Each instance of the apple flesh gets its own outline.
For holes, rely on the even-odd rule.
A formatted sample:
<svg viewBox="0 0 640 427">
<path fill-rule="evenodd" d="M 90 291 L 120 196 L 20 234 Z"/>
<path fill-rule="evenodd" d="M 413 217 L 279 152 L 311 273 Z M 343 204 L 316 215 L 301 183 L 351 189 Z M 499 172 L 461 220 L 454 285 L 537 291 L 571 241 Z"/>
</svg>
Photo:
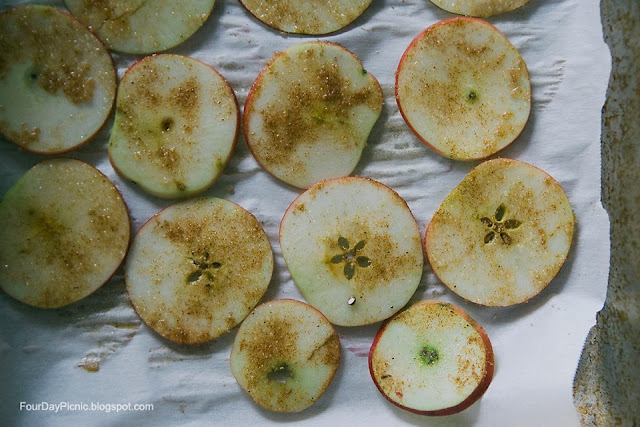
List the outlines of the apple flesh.
<svg viewBox="0 0 640 427">
<path fill-rule="evenodd" d="M 527 4 L 531 0 L 443 0 L 431 0 L 431 2 L 442 9 L 455 14 L 484 18 L 493 16 L 514 10 Z"/>
<path fill-rule="evenodd" d="M 434 301 L 420 301 L 387 321 L 381 328 L 375 338 L 369 354 L 369 367 L 371 376 L 379 391 L 392 403 L 403 409 L 422 415 L 450 415 L 466 409 L 481 397 L 492 381 L 494 369 L 494 356 L 490 340 L 484 329 L 460 308 L 450 304 Z"/>
<path fill-rule="evenodd" d="M 506 159 L 495 159 L 479 165 L 448 195 L 432 218 L 425 235 L 426 253 L 434 273 L 454 292 L 466 299 L 478 304 L 490 306 L 507 306 L 524 302 L 541 292 L 556 275 L 569 254 L 574 230 L 574 216 L 569 200 L 558 182 L 541 170 L 525 163 Z"/>
<path fill-rule="evenodd" d="M 162 54 L 145 58 L 135 64 L 125 73 L 118 90 L 115 120 L 109 143 L 109 156 L 113 166 L 120 173 L 138 184 L 142 189 L 156 196 L 167 198 L 187 197 L 203 191 L 211 185 L 221 174 L 235 146 L 239 124 L 239 109 L 233 91 L 224 78 L 213 68 L 197 60 L 177 55 Z"/>
<path fill-rule="evenodd" d="M 130 249 L 125 268 L 125 277 L 128 294 L 136 311 L 147 325 L 165 338 L 180 344 L 196 344 L 211 340 L 231 330 L 253 309 L 267 289 L 273 270 L 273 256 L 267 236 L 254 216 L 234 203 L 218 198 L 200 198 L 175 204 L 163 210 L 150 219 L 137 233 Z"/>
<path fill-rule="evenodd" d="M 254 16 L 268 26 L 283 32 L 313 35 L 322 35 L 337 31 L 347 26 L 362 14 L 370 4 L 372 0 L 336 0 L 329 2 L 319 2 L 312 0 L 272 0 L 267 2 L 260 0 L 240 0 L 242 5 Z"/>
<path fill-rule="evenodd" d="M 337 44 L 325 42 L 309 42 L 295 45 L 283 52 L 278 52 L 258 76 L 249 93 L 244 110 L 244 132 L 249 148 L 256 159 L 267 171 L 280 180 L 299 188 L 307 188 L 321 180 L 349 175 L 358 162 L 370 133 L 381 112 L 383 99 L 380 85 L 374 77 L 365 71 L 361 63 L 353 54 Z"/>
<path fill-rule="evenodd" d="M 419 229 L 405 201 L 391 189 L 373 180 L 354 177 L 348 177 L 324 181 L 311 188 L 297 198 L 286 211 L 280 226 L 280 244 L 283 256 L 293 279 L 306 301 L 319 310 L 334 324 L 344 326 L 356 326 L 370 324 L 387 318 L 402 308 L 409 300 L 419 285 L 422 274 L 423 256 Z"/>
<path fill-rule="evenodd" d="M 8 191 L 0 204 L 0 249 L 0 287 L 10 296 L 28 305 L 43 308 L 57 308 L 76 302 L 92 293 L 110 278 L 124 259 L 129 242 L 130 232 L 129 218 L 125 204 L 119 192 L 107 178 L 95 168 L 81 161 L 69 159 L 53 159 L 39 163 L 29 170 Z"/>
<path fill-rule="evenodd" d="M 116 71 L 112 60 L 106 48 L 86 27 L 71 16 L 55 8 L 43 6 L 29 5 L 7 10 L 0 14 L 0 106 L 0 133 L 12 142 L 28 151 L 40 154 L 58 154 L 75 149 L 93 137 L 105 123 L 111 111 L 116 91 Z"/>
<path fill-rule="evenodd" d="M 187 1 L 155 0 L 151 2 L 144 0 L 65 0 L 65 4 L 72 14 L 89 26 L 110 49 L 124 53 L 145 54 L 163 51 L 176 46 L 183 42 L 196 32 L 206 21 L 214 6 L 215 0 L 191 0 Z"/>
<path fill-rule="evenodd" d="M 505 148 L 519 136 L 528 121 L 531 107 L 531 94 L 529 76 L 525 62 L 516 49 L 499 30 L 487 22 L 473 18 L 452 18 L 437 23 L 426 29 L 413 40 L 401 58 L 396 76 L 396 99 L 401 113 L 408 125 L 423 143 L 445 156 L 457 160 L 474 160 L 486 158 Z"/>
<path fill-rule="evenodd" d="M 284 299 L 267 302 L 257 307 L 242 323 L 235 338 L 230 357 L 231 371 L 241 388 L 258 404 L 267 409 L 278 412 L 297 412 L 306 409 L 318 400 L 328 387 L 336 372 L 340 361 L 340 344 L 338 335 L 326 318 L 313 307 L 298 301 Z"/>
</svg>

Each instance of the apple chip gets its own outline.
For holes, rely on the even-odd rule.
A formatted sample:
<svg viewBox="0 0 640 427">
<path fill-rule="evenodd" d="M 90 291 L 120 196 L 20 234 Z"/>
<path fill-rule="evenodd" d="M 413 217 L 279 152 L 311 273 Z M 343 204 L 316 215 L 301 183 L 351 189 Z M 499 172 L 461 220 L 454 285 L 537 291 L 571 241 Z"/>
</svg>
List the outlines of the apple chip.
<svg viewBox="0 0 640 427">
<path fill-rule="evenodd" d="M 336 0 L 319 2 L 312 0 L 240 0 L 243 6 L 258 19 L 270 27 L 284 32 L 314 35 L 322 35 L 337 31 L 347 26 L 362 14 L 370 4 L 372 0 Z"/>
<path fill-rule="evenodd" d="M 213 68 L 197 60 L 179 55 L 163 54 L 147 57 L 136 63 L 125 73 L 118 90 L 115 120 L 109 143 L 109 156 L 115 170 L 139 185 L 144 190 L 159 197 L 174 198 L 190 196 L 205 190 L 220 176 L 235 147 L 239 125 L 239 111 L 234 92 L 223 77 Z"/>
<path fill-rule="evenodd" d="M 151 1 L 141 0 L 65 0 L 65 4 L 74 16 L 91 27 L 110 49 L 126 53 L 146 54 L 163 51 L 176 46 L 183 42 L 199 29 L 207 19 L 213 8 L 215 0 L 190 0 L 186 1 L 158 0 Z"/>
<path fill-rule="evenodd" d="M 426 29 L 413 40 L 401 58 L 396 76 L 396 97 L 400 112 L 409 126 L 422 142 L 444 156 L 459 160 L 474 160 L 486 158 L 505 148 L 519 136 L 528 121 L 531 107 L 531 94 L 529 76 L 525 62 L 516 49 L 499 30 L 487 22 L 473 18 L 451 18 L 437 23 Z"/>
<path fill-rule="evenodd" d="M 267 289 L 273 270 L 273 257 L 269 241 L 260 224 L 253 215 L 234 203 L 218 198 L 202 198 L 178 203 L 163 210 L 150 219 L 138 232 L 133 241 L 126 264 L 125 275 L 128 293 L 135 309 L 145 323 L 163 337 L 180 344 L 194 344 L 209 341 L 231 330 L 253 309 Z"/>
<path fill-rule="evenodd" d="M 258 162 L 275 177 L 298 188 L 307 188 L 321 180 L 349 175 L 358 163 L 370 133 L 382 110 L 382 90 L 376 79 L 364 69 L 359 60 L 342 46 L 326 42 L 310 42 L 295 45 L 283 52 L 278 52 L 258 76 L 248 95 L 244 110 L 244 134 L 250 149 Z"/>
<path fill-rule="evenodd" d="M 69 15 L 52 7 L 29 5 L 7 10 L 0 14 L 0 132 L 11 141 L 26 150 L 40 154 L 57 154 L 73 150 L 93 137 L 105 123 L 111 111 L 116 91 L 116 72 L 112 59 L 103 44 L 81 23 Z"/>
<path fill-rule="evenodd" d="M 430 0 L 433 4 L 449 12 L 462 15 L 485 18 L 511 11 L 527 4 L 531 0 Z"/>
<path fill-rule="evenodd" d="M 543 290 L 559 271 L 568 255 L 574 231 L 574 215 L 567 196 L 557 181 L 541 170 L 525 163 L 506 159 L 496 159 L 479 164 L 447 197 L 432 218 L 425 235 L 426 252 L 434 273 L 455 293 L 475 303 L 490 306 L 507 306 L 527 301 Z"/>
<path fill-rule="evenodd" d="M 314 308 L 302 302 L 285 299 L 267 302 L 257 307 L 245 320 L 238 330 L 230 356 L 231 371 L 239 385 L 257 403 L 267 409 L 278 412 L 297 412 L 306 409 L 320 398 L 331 382 L 337 370 L 340 359 L 340 344 L 338 335 L 326 318 Z"/>
<path fill-rule="evenodd" d="M 311 188 L 297 198 L 286 211 L 280 226 L 280 244 L 284 258 L 294 281 L 307 302 L 318 309 L 334 324 L 344 326 L 356 326 L 370 324 L 387 318 L 402 308 L 416 291 L 422 275 L 423 257 L 420 235 L 417 225 L 405 201 L 391 189 L 375 181 L 363 178 L 351 177 L 324 181 Z"/>
<path fill-rule="evenodd" d="M 53 159 L 39 163 L 29 170 L 5 195 L 0 206 L 0 287 L 10 296 L 29 305 L 44 308 L 58 308 L 75 302 L 91 294 L 110 278 L 124 259 L 130 239 L 130 227 L 128 213 L 121 195 L 108 178 L 95 168 L 81 161 L 69 159 Z"/>
<path fill-rule="evenodd" d="M 398 314 L 384 324 L 374 339 L 369 355 L 369 367 L 371 376 L 379 391 L 393 404 L 408 411 L 423 415 L 450 415 L 461 411 L 470 406 L 482 396 L 492 381 L 494 369 L 494 357 L 491 342 L 482 327 L 460 308 L 448 303 L 433 301 L 420 301 Z"/>
</svg>

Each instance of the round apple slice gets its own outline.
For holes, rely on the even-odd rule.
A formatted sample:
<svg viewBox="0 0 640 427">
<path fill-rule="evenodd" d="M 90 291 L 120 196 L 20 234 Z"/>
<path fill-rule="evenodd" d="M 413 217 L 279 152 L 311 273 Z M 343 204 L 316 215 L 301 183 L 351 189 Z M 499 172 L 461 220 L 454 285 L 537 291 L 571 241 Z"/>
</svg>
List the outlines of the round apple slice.
<svg viewBox="0 0 640 427">
<path fill-rule="evenodd" d="M 433 271 L 450 289 L 462 297 L 475 303 L 490 306 L 507 306 L 527 301 L 543 290 L 559 271 L 569 252 L 574 230 L 574 214 L 565 192 L 553 178 L 539 169 L 525 163 L 506 159 L 495 159 L 479 165 L 449 194 L 431 220 L 425 235 L 426 252 Z"/>
<path fill-rule="evenodd" d="M 432 3 L 446 11 L 457 14 L 462 15 L 485 18 L 511 11 L 527 4 L 531 0 L 431 0 Z"/>
<path fill-rule="evenodd" d="M 74 16 L 91 27 L 110 49 L 126 53 L 145 54 L 163 51 L 173 47 L 183 42 L 199 29 L 207 19 L 214 6 L 214 0 L 191 0 L 187 1 L 157 0 L 152 1 L 140 0 L 65 0 L 65 4 Z"/>
<path fill-rule="evenodd" d="M 8 10 L 0 14 L 0 132 L 9 140 L 28 151 L 40 154 L 56 154 L 73 150 L 94 136 L 103 125 L 110 113 L 116 93 L 116 72 L 112 59 L 104 46 L 85 26 L 69 15 L 51 7 L 28 5 Z"/>
<path fill-rule="evenodd" d="M 391 189 L 375 181 L 357 177 L 326 180 L 311 188 L 297 198 L 286 211 L 280 226 L 280 244 L 283 256 L 293 279 L 306 301 L 318 309 L 334 324 L 344 326 L 356 326 L 370 324 L 387 318 L 399 310 L 407 303 L 418 287 L 422 275 L 423 257 L 419 229 L 405 201 Z"/>
<path fill-rule="evenodd" d="M 230 357 L 231 371 L 239 385 L 260 406 L 276 412 L 297 412 L 306 409 L 319 399 L 331 382 L 337 370 L 340 359 L 340 344 L 338 335 L 332 326 L 322 314 L 312 307 L 299 301 L 284 299 L 265 303 L 257 307 L 245 320 L 239 329 L 233 345 Z"/>
<path fill-rule="evenodd" d="M 320 2 L 312 0 L 272 0 L 268 1 L 258 0 L 240 0 L 243 6 L 254 16 L 268 26 L 284 32 L 312 35 L 322 35 L 337 31 L 347 26 L 362 14 L 370 4 L 372 0 L 337 0 L 329 2 Z"/>
<path fill-rule="evenodd" d="M 115 169 L 126 177 L 139 184 L 142 189 L 154 195 L 167 198 L 186 197 L 203 191 L 211 185 L 222 172 L 235 146 L 239 124 L 239 109 L 233 91 L 224 78 L 213 68 L 195 59 L 177 55 L 164 54 L 148 57 L 136 63 L 125 73 L 118 90 L 115 120 L 109 143 L 109 156 Z"/>
<path fill-rule="evenodd" d="M 218 198 L 201 198 L 175 204 L 163 210 L 150 219 L 135 235 L 126 264 L 125 278 L 129 296 L 135 309 L 145 323 L 163 337 L 180 344 L 196 344 L 211 340 L 227 332 L 240 322 L 256 305 L 267 289 L 273 270 L 273 256 L 267 236 L 254 216 L 234 203 Z"/>
<path fill-rule="evenodd" d="M 310 42 L 295 45 L 283 52 L 278 52 L 258 76 L 248 95 L 244 111 L 244 133 L 249 147 L 257 161 L 271 174 L 289 184 L 299 188 L 306 188 L 324 179 L 350 175 L 358 162 L 369 135 L 381 112 L 383 99 L 380 85 L 375 78 L 364 70 L 359 60 L 350 52 L 339 45 L 325 42 Z"/>
<path fill-rule="evenodd" d="M 396 76 L 396 98 L 401 113 L 408 125 L 421 141 L 444 156 L 459 160 L 473 160 L 486 158 L 505 148 L 519 136 L 527 123 L 531 107 L 530 81 L 526 64 L 516 49 L 499 30 L 487 22 L 473 18 L 452 18 L 432 25 L 414 39 L 402 56 Z"/>
<path fill-rule="evenodd" d="M 450 304 L 434 301 L 421 301 L 393 317 L 383 325 L 374 340 L 369 355 L 369 367 L 371 376 L 379 391 L 392 403 L 408 411 L 423 415 L 450 415 L 466 409 L 481 397 L 492 381 L 494 369 L 494 356 L 490 340 L 482 327 L 460 308 Z"/>
<path fill-rule="evenodd" d="M 32 306 L 43 308 L 58 308 L 75 302 L 91 294 L 111 277 L 123 260 L 129 243 L 130 229 L 128 213 L 121 195 L 108 178 L 95 168 L 81 161 L 69 159 L 52 159 L 40 163 L 33 167 L 8 190 L 0 205 L 0 287 L 13 298 Z"/>
</svg>

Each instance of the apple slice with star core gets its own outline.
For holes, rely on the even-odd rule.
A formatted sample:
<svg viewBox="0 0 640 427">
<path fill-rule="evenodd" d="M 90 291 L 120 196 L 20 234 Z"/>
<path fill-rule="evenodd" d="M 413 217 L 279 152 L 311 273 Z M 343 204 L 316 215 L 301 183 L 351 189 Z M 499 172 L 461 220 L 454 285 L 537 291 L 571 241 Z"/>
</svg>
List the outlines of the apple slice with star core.
<svg viewBox="0 0 640 427">
<path fill-rule="evenodd" d="M 382 110 L 382 90 L 376 79 L 364 69 L 357 57 L 339 45 L 326 42 L 309 42 L 295 45 L 283 52 L 278 52 L 261 72 L 253 84 L 244 107 L 244 134 L 249 147 L 256 160 L 271 174 L 282 181 L 299 188 L 307 188 L 321 180 L 349 175 L 358 163 L 370 133 Z"/>
<path fill-rule="evenodd" d="M 30 169 L 7 191 L 0 205 L 0 287 L 10 296 L 29 305 L 42 308 L 58 308 L 75 302 L 91 294 L 110 278 L 124 259 L 130 239 L 130 225 L 126 206 L 120 194 L 108 178 L 95 168 L 78 160 L 60 158 L 43 161 Z"/>
<path fill-rule="evenodd" d="M 337 31 L 347 26 L 362 14 L 370 4 L 372 0 L 335 0 L 328 2 L 320 2 L 312 0 L 240 0 L 242 5 L 254 16 L 268 26 L 284 32 L 312 35 L 322 35 Z"/>
<path fill-rule="evenodd" d="M 484 18 L 493 16 L 514 10 L 527 4 L 531 0 L 431 0 L 431 2 L 442 9 L 455 14 Z"/>
<path fill-rule="evenodd" d="M 162 54 L 148 57 L 136 63 L 125 73 L 118 90 L 115 120 L 109 143 L 109 156 L 113 166 L 120 173 L 138 184 L 142 189 L 156 196 L 167 198 L 187 197 L 203 191 L 211 185 L 221 174 L 235 147 L 239 125 L 239 111 L 234 92 L 223 77 L 211 67 L 197 60 L 179 55 Z"/>
<path fill-rule="evenodd" d="M 206 21 L 214 6 L 214 0 L 190 0 L 186 1 L 160 0 L 149 1 L 143 0 L 65 0 L 66 5 L 73 15 L 89 26 L 106 45 L 112 50 L 125 53 L 144 54 L 159 52 L 174 47 L 183 42 L 196 32 Z"/>
<path fill-rule="evenodd" d="M 194 199 L 178 203 L 163 210 L 150 219 L 134 236 L 125 267 L 125 277 L 128 294 L 136 311 L 145 323 L 163 337 L 180 344 L 196 344 L 211 340 L 231 330 L 254 308 L 267 289 L 273 270 L 273 258 L 270 243 L 258 220 L 246 210 L 229 201 L 212 197 Z"/>
<path fill-rule="evenodd" d="M 434 24 L 418 35 L 411 43 L 401 58 L 396 75 L 396 98 L 399 109 L 407 124 L 423 143 L 444 156 L 458 160 L 476 160 L 488 157 L 507 147 L 520 135 L 528 120 L 531 107 L 531 91 L 527 66 L 517 50 L 497 28 L 482 20 L 474 18 L 451 18 Z"/>
<path fill-rule="evenodd" d="M 390 188 L 370 179 L 355 177 L 346 177 L 321 182 L 300 195 L 287 209 L 280 226 L 280 246 L 292 278 L 307 302 L 319 310 L 334 324 L 344 326 L 357 326 L 369 324 L 385 319 L 401 309 L 416 291 L 422 275 L 423 255 L 418 227 L 405 201 Z"/>
<path fill-rule="evenodd" d="M 12 142 L 28 151 L 40 154 L 57 154 L 73 150 L 89 140 L 99 131 L 109 116 L 116 93 L 116 72 L 112 59 L 104 45 L 81 23 L 66 13 L 54 8 L 45 6 L 28 5 L 14 8 L 0 13 L 0 133 Z"/>
<path fill-rule="evenodd" d="M 394 316 L 383 325 L 374 339 L 369 355 L 369 368 L 372 379 L 385 398 L 398 407 L 422 415 L 450 415 L 468 408 L 482 396 L 492 381 L 494 369 L 494 356 L 490 340 L 483 328 L 461 309 L 451 304 L 435 301 L 421 301 Z"/>
<path fill-rule="evenodd" d="M 297 412 L 306 409 L 320 398 L 331 382 L 337 370 L 340 359 L 340 344 L 338 335 L 327 319 L 317 310 L 303 302 L 285 299 L 266 302 L 259 306 L 249 314 L 240 327 L 234 341 L 230 357 L 231 371 L 241 388 L 258 404 L 267 409 L 278 412 Z"/>
<path fill-rule="evenodd" d="M 557 274 L 568 256 L 574 232 L 574 214 L 567 196 L 558 182 L 540 169 L 519 161 L 504 159 L 496 159 L 485 162 L 474 168 L 446 198 L 434 215 L 426 231 L 424 243 L 428 259 L 434 272 L 442 282 L 458 295 L 475 303 L 488 306 L 507 306 L 525 302 L 542 291 Z"/>
</svg>

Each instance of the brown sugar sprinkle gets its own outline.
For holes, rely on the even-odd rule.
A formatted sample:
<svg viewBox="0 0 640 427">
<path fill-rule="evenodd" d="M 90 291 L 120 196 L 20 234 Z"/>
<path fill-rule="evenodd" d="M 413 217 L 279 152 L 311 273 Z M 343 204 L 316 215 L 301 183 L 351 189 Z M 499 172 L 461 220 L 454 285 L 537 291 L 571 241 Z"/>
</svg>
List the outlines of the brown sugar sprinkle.
<svg viewBox="0 0 640 427">
<path fill-rule="evenodd" d="M 247 9 L 259 19 L 271 27 L 296 33 L 319 34 L 326 32 L 327 21 L 335 21 L 337 28 L 342 28 L 357 18 L 368 5 L 370 1 L 361 1 L 355 5 L 351 1 L 347 7 L 340 2 L 321 2 L 321 6 L 315 1 L 286 0 L 270 1 L 266 2 L 257 0 L 241 0 Z M 322 13 L 315 11 L 320 8 Z"/>
<path fill-rule="evenodd" d="M 40 140 L 40 128 L 36 127 L 29 129 L 26 123 L 22 123 L 20 132 L 12 131 L 8 131 L 9 127 L 7 121 L 0 121 L 0 132 L 8 135 L 11 140 L 22 146 L 27 146 Z"/>
<path fill-rule="evenodd" d="M 90 46 L 88 38 L 94 38 L 78 23 L 70 27 L 66 16 L 56 10 L 40 7 L 17 8 L 5 13 L 18 14 L 17 27 L 9 26 L 4 18 L 0 20 L 0 79 L 4 79 L 10 67 L 17 63 L 28 63 L 31 67 L 25 77 L 51 94 L 61 90 L 67 98 L 77 105 L 91 100 L 95 96 L 96 80 L 104 77 L 95 74 L 92 65 L 93 58 L 86 58 L 86 46 Z"/>
<path fill-rule="evenodd" d="M 359 130 L 348 121 L 356 107 L 365 105 L 377 112 L 381 109 L 382 95 L 378 86 L 374 81 L 358 89 L 353 89 L 350 80 L 344 76 L 327 46 L 315 44 L 289 58 L 286 54 L 277 55 L 269 65 L 271 72 L 265 73 L 256 89 L 256 97 L 260 96 L 260 85 L 277 84 L 273 79 L 280 78 L 287 80 L 280 84 L 281 98 L 259 111 L 264 121 L 265 138 L 257 137 L 252 146 L 257 156 L 272 164 L 289 164 L 301 144 L 313 144 L 321 138 L 334 143 L 336 149 L 348 149 L 359 142 Z M 278 61 L 287 62 L 288 69 L 295 69 L 305 75 L 304 81 L 298 80 L 288 81 L 284 71 L 278 71 Z"/>
</svg>

